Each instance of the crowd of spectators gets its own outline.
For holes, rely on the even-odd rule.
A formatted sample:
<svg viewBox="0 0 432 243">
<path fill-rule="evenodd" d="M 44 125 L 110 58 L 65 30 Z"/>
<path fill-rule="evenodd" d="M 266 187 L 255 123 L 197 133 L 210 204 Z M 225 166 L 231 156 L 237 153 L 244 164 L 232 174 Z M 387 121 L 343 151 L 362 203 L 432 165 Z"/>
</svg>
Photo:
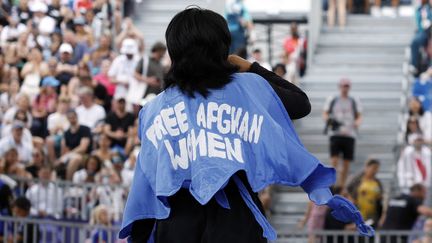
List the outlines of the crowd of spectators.
<svg viewBox="0 0 432 243">
<path fill-rule="evenodd" d="M 400 155 L 396 162 L 395 191 L 385 191 L 381 182 L 377 177 L 381 162 L 373 158 L 366 161 L 363 171 L 347 176 L 346 172 L 349 168 L 349 162 L 353 159 L 350 155 L 351 149 L 347 140 L 340 144 L 331 140 L 340 135 L 347 137 L 350 130 L 354 133 L 350 136 L 355 138 L 355 133 L 360 124 L 355 124 L 361 110 L 360 102 L 355 98 L 344 94 L 344 88 L 349 89 L 351 85 L 350 81 L 343 78 L 339 83 L 340 95 L 328 99 L 324 108 L 324 118 L 327 123 L 330 137 L 330 150 L 333 167 L 338 168 L 338 155 L 342 155 L 343 167 L 338 175 L 338 181 L 333 190 L 344 195 L 355 203 L 366 222 L 377 229 L 388 230 L 421 231 L 430 232 L 432 212 L 431 203 L 431 195 L 432 155 L 431 151 L 432 137 L 432 71 L 430 64 L 430 30 L 432 18 L 432 1 L 422 1 L 414 14 L 417 25 L 417 31 L 411 45 L 411 57 L 410 61 L 412 77 L 411 93 L 406 105 L 406 111 L 402 116 L 399 142 L 400 146 Z M 345 224 L 332 220 L 328 209 L 324 206 L 316 206 L 311 203 L 298 225 L 301 229 L 307 224 L 309 235 L 309 242 L 320 242 L 322 238 L 313 233 L 317 230 L 354 230 L 355 226 L 351 224 Z M 382 237 L 379 242 L 431 242 L 429 236 L 410 236 L 404 233 L 399 236 Z M 325 242 L 355 242 L 354 238 L 332 237 L 325 238 Z M 335 11 L 336 4 L 344 4 L 345 1 L 329 1 L 329 11 Z M 328 24 L 332 27 L 334 23 L 334 16 L 330 15 Z M 353 124 L 353 130 L 345 129 L 349 124 Z M 392 6 L 397 6 L 399 1 L 392 1 Z M 345 97 L 345 104 L 338 101 Z M 343 19 L 341 24 L 342 28 L 344 24 Z M 339 108 L 343 109 L 338 113 Z"/>
<path fill-rule="evenodd" d="M 137 116 L 142 105 L 161 91 L 161 83 L 167 66 L 162 63 L 167 48 L 160 42 L 148 47 L 144 45 L 143 35 L 134 25 L 131 17 L 133 0 L 21 0 L 0 2 L 0 178 L 1 204 L 0 216 L 21 216 L 59 220 L 72 220 L 83 222 L 106 226 L 120 223 L 124 204 L 132 178 L 139 146 Z M 4 230 L 9 227 L 0 227 L 0 240 L 3 241 Z"/>
</svg>

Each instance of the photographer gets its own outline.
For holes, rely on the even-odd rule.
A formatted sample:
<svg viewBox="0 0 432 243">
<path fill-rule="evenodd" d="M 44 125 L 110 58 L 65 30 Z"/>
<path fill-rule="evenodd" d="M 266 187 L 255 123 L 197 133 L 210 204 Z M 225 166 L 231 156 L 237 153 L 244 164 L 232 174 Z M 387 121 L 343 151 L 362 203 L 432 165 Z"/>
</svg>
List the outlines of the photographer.
<svg viewBox="0 0 432 243">
<path fill-rule="evenodd" d="M 361 123 L 362 119 L 361 113 L 362 109 L 361 105 L 358 99 L 355 99 L 349 96 L 349 92 L 351 85 L 351 80 L 344 78 L 342 78 L 339 83 L 339 88 L 340 92 L 339 96 L 333 97 L 329 97 L 326 102 L 324 107 L 323 118 L 326 122 L 325 132 L 329 129 L 328 133 L 330 138 L 330 153 L 332 166 L 338 171 L 339 158 L 342 153 L 343 164 L 338 177 L 338 184 L 342 187 L 344 186 L 349 168 L 349 164 L 354 158 L 354 151 L 356 132 Z"/>
</svg>

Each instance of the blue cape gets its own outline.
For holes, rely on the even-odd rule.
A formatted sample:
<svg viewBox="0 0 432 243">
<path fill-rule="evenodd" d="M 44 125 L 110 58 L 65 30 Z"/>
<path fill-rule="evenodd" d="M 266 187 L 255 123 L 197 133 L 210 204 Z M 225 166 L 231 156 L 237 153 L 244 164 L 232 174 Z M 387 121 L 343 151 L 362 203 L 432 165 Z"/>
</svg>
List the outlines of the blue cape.
<svg viewBox="0 0 432 243">
<path fill-rule="evenodd" d="M 246 172 L 248 182 L 255 193 L 272 184 L 280 184 L 290 186 L 299 186 L 315 171 L 320 178 L 309 185 L 309 191 L 318 188 L 327 188 L 335 181 L 334 169 L 323 167 L 317 159 L 307 151 L 297 136 L 292 123 L 281 101 L 266 80 L 256 74 L 248 73 L 233 74 L 233 80 L 222 89 L 212 90 L 207 99 L 198 94 L 193 98 L 184 94 L 176 87 L 168 88 L 140 110 L 139 119 L 139 136 L 141 140 L 141 146 L 131 190 L 125 208 L 120 238 L 125 238 L 130 235 L 133 221 L 144 219 L 167 219 L 171 211 L 167 198 L 175 193 L 181 188 L 188 188 L 191 194 L 203 206 L 214 196 L 221 206 L 229 208 L 227 201 L 223 197 L 223 188 L 234 174 L 241 170 Z M 263 228 L 265 238 L 274 239 L 276 235 L 263 216 L 249 202 L 248 205 Z M 244 187 L 236 180 L 243 199 L 248 202 L 251 195 L 245 195 Z"/>
</svg>

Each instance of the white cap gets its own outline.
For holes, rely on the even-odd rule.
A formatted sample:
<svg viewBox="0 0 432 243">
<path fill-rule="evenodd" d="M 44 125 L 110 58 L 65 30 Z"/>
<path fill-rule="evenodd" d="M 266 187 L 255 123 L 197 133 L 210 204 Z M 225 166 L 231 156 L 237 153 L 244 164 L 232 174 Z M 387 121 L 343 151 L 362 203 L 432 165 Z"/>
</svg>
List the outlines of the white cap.
<svg viewBox="0 0 432 243">
<path fill-rule="evenodd" d="M 73 53 L 73 49 L 71 45 L 68 43 L 62 43 L 59 49 L 60 54 L 61 53 L 66 53 L 64 52 L 72 54 Z"/>
<path fill-rule="evenodd" d="M 46 13 L 48 11 L 48 7 L 45 3 L 38 1 L 33 2 L 30 6 L 30 11 L 35 12 L 39 12 Z"/>
<path fill-rule="evenodd" d="M 128 38 L 123 40 L 122 45 L 120 50 L 121 54 L 138 54 L 138 47 L 137 42 L 133 39 Z"/>
<path fill-rule="evenodd" d="M 45 34 L 49 34 L 53 33 L 56 27 L 56 21 L 52 18 L 48 16 L 46 16 L 42 18 L 38 26 L 38 29 L 40 33 Z"/>
</svg>

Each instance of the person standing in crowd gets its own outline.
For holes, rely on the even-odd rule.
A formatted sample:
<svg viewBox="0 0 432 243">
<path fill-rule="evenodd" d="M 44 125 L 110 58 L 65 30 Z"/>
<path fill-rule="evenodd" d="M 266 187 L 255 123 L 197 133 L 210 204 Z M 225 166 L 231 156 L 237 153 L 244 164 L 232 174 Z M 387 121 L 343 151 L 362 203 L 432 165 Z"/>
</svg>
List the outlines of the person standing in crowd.
<svg viewBox="0 0 432 243">
<path fill-rule="evenodd" d="M 361 124 L 362 120 L 362 106 L 359 100 L 350 96 L 349 93 L 351 86 L 351 81 L 346 78 L 342 78 L 339 83 L 340 94 L 335 97 L 333 96 L 328 98 L 324 107 L 323 118 L 326 123 L 326 130 L 328 129 L 330 141 L 330 151 L 331 163 L 334 168 L 338 170 L 340 157 L 342 155 L 343 164 L 338 177 L 338 185 L 343 187 L 345 184 L 351 162 L 354 160 L 355 148 L 355 141 L 357 130 Z"/>
<path fill-rule="evenodd" d="M 306 42 L 305 38 L 301 37 L 299 32 L 297 23 L 293 22 L 290 26 L 290 36 L 285 39 L 283 44 L 284 52 L 283 59 L 286 66 L 287 80 L 293 83 L 298 85 L 298 80 L 299 76 L 303 75 L 305 70 L 306 62 L 305 58 L 306 56 Z"/>
<path fill-rule="evenodd" d="M 32 161 L 26 166 L 25 170 L 29 173 L 31 174 L 32 178 L 37 178 L 39 169 L 46 165 L 44 164 L 49 164 L 51 167 L 51 163 L 50 162 L 46 162 L 46 157 L 43 149 L 39 148 L 35 148 L 32 153 Z"/>
<path fill-rule="evenodd" d="M 405 120 L 409 120 L 409 117 L 414 117 L 418 120 L 420 129 L 424 139 L 426 143 L 428 143 L 432 144 L 432 112 L 424 109 L 420 101 L 417 97 L 411 97 L 409 100 L 409 112 L 406 116 Z"/>
<path fill-rule="evenodd" d="M 428 217 L 432 217 L 432 209 L 423 205 L 422 204 L 426 196 L 427 191 L 425 187 L 421 184 L 413 184 L 409 189 L 409 194 L 402 194 L 393 198 L 389 200 L 385 216 L 384 222 L 381 228 L 383 230 L 411 230 L 418 217 L 418 216 L 422 215 Z M 393 236 L 387 237 L 383 236 L 381 239 L 381 243 L 391 243 L 395 242 L 406 243 L 408 242 L 408 237 L 404 235 L 405 236 Z"/>
<path fill-rule="evenodd" d="M 46 165 L 39 170 L 38 175 L 39 182 L 31 186 L 27 191 L 25 195 L 30 201 L 32 206 L 30 212 L 31 215 L 36 217 L 45 218 L 58 219 L 62 217 L 63 205 L 63 193 L 61 189 L 53 181 L 52 176 L 52 170 L 50 166 Z"/>
<path fill-rule="evenodd" d="M 41 237 L 37 224 L 24 222 L 13 225 L 18 228 L 16 231 L 17 235 L 16 242 L 38 242 L 41 238 Z M 31 204 L 30 200 L 22 196 L 15 199 L 12 204 L 12 208 L 13 216 L 19 218 L 23 219 L 27 218 L 31 218 L 30 214 L 31 208 Z"/>
<path fill-rule="evenodd" d="M 120 51 L 121 55 L 118 56 L 114 59 L 108 72 L 109 77 L 112 83 L 116 83 L 116 87 L 114 97 L 126 97 L 128 89 L 128 87 L 132 81 L 137 64 L 139 60 L 138 53 L 138 45 L 134 39 L 124 39 L 122 43 Z"/>
<path fill-rule="evenodd" d="M 397 174 L 398 178 L 399 186 L 403 192 L 407 192 L 409 188 L 415 184 L 419 183 L 423 185 L 427 188 L 429 188 L 431 184 L 432 163 L 431 158 L 431 149 L 424 145 L 424 140 L 422 134 L 413 134 L 410 138 L 410 144 L 403 149 L 400 156 L 397 166 Z"/>
<path fill-rule="evenodd" d="M 106 114 L 104 109 L 101 105 L 94 103 L 94 93 L 93 89 L 84 86 L 79 89 L 78 93 L 80 100 L 81 105 L 77 107 L 75 111 L 76 111 L 80 125 L 83 125 L 91 129 L 92 132 L 97 132 L 100 123 L 105 120 Z"/>
<path fill-rule="evenodd" d="M 320 206 L 315 204 L 311 202 L 309 202 L 307 208 L 307 209 L 303 217 L 300 221 L 298 225 L 298 226 L 301 230 L 307 223 L 308 239 L 308 243 L 312 243 L 319 242 L 319 238 L 313 232 L 323 230 L 325 221 L 325 216 L 328 210 L 328 207 L 322 205 Z"/>
<path fill-rule="evenodd" d="M 95 207 L 92 212 L 92 216 L 90 224 L 97 227 L 107 227 L 111 226 L 111 217 L 110 212 L 108 206 L 102 204 Z M 115 232 L 110 232 L 106 229 L 100 228 L 96 228 L 91 234 L 91 242 L 94 243 L 110 242 L 114 240 L 116 237 L 112 234 Z"/>
<path fill-rule="evenodd" d="M 406 124 L 405 134 L 404 139 L 404 143 L 406 144 L 410 144 L 409 142 L 413 140 L 409 138 L 413 135 L 420 134 L 422 134 L 419 123 L 418 118 L 414 116 L 410 116 Z"/>
<path fill-rule="evenodd" d="M 370 220 L 373 226 L 377 226 L 382 215 L 383 210 L 382 199 L 383 201 L 384 190 L 381 182 L 376 176 L 379 170 L 380 162 L 374 158 L 367 160 L 363 171 L 354 176 L 347 184 L 347 190 L 353 199 L 355 204 L 357 205 L 362 215 L 365 220 Z"/>
<path fill-rule="evenodd" d="M 232 40 L 229 52 L 235 54 L 233 53 L 238 53 L 241 49 L 246 48 L 247 43 L 248 39 L 248 34 L 250 35 L 253 29 L 253 25 L 252 18 L 247 9 L 244 5 L 243 0 L 230 0 L 226 2 L 225 16 L 227 20 L 229 29 L 231 36 Z"/>
<path fill-rule="evenodd" d="M 346 24 L 346 10 L 347 12 L 346 0 L 328 0 L 328 5 L 327 22 L 328 26 L 332 28 L 335 24 L 336 12 L 337 9 L 338 17 L 338 21 L 340 29 L 344 29 L 344 28 Z"/>
<path fill-rule="evenodd" d="M 82 162 L 84 155 L 91 152 L 92 148 L 92 136 L 90 128 L 79 124 L 77 114 L 73 109 L 67 112 L 67 116 L 70 126 L 68 130 L 64 134 L 61 144 L 61 156 L 57 163 L 58 169 L 62 172 L 58 174 L 63 174 L 60 178 L 66 178 L 66 180 L 72 180 L 74 172 L 79 168 Z M 66 169 L 66 171 L 62 171 L 62 170 Z"/>
<path fill-rule="evenodd" d="M 25 164 L 29 163 L 32 157 L 33 146 L 32 141 L 27 139 L 23 134 L 24 133 L 25 125 L 22 121 L 15 121 L 12 125 L 12 130 L 11 134 L 0 139 L 0 157 L 4 155 L 8 151 L 12 148 L 14 148 L 18 151 L 19 157 L 19 161 Z"/>
<path fill-rule="evenodd" d="M 268 70 L 272 70 L 271 65 L 263 60 L 262 53 L 261 49 L 257 48 L 253 50 L 252 53 L 251 57 L 247 60 L 252 63 L 255 62 L 259 63 L 262 66 Z"/>
<path fill-rule="evenodd" d="M 65 132 L 69 129 L 70 124 L 67 118 L 67 113 L 70 108 L 70 98 L 66 96 L 60 96 L 57 102 L 56 112 L 49 115 L 47 119 L 47 127 L 49 134 L 48 138 L 46 140 L 47 149 L 48 157 L 50 161 L 55 161 L 58 156 L 61 146 L 61 141 L 63 137 Z"/>
<path fill-rule="evenodd" d="M 166 51 L 166 47 L 162 42 L 157 42 L 152 46 L 150 58 L 145 55 L 141 58 L 137 65 L 135 72 L 135 77 L 138 81 L 142 81 L 146 83 L 147 87 L 145 93 L 143 97 L 147 97 L 147 95 L 152 94 L 156 95 L 160 93 L 162 89 L 162 84 L 165 73 L 164 67 L 161 62 L 163 57 L 165 56 Z"/>
<path fill-rule="evenodd" d="M 126 102 L 124 98 L 120 98 L 114 102 L 113 111 L 109 113 L 105 121 L 104 130 L 105 134 L 112 140 L 112 146 L 118 146 L 124 149 L 125 143 L 126 145 L 128 131 L 134 124 L 135 119 L 133 115 L 126 111 Z"/>
<path fill-rule="evenodd" d="M 431 1 L 425 0 L 421 0 L 421 4 L 415 11 L 415 19 L 417 31 L 411 43 L 411 63 L 412 67 L 411 68 L 414 75 L 418 76 L 422 71 L 420 65 L 420 51 L 421 47 L 425 47 L 429 38 L 431 25 L 432 17 Z"/>
<path fill-rule="evenodd" d="M 68 86 L 69 82 L 76 73 L 77 73 L 78 67 L 72 60 L 73 56 L 73 50 L 72 46 L 68 43 L 64 43 L 60 45 L 59 50 L 59 61 L 56 66 L 56 77 L 61 83 L 61 85 Z"/>
</svg>

